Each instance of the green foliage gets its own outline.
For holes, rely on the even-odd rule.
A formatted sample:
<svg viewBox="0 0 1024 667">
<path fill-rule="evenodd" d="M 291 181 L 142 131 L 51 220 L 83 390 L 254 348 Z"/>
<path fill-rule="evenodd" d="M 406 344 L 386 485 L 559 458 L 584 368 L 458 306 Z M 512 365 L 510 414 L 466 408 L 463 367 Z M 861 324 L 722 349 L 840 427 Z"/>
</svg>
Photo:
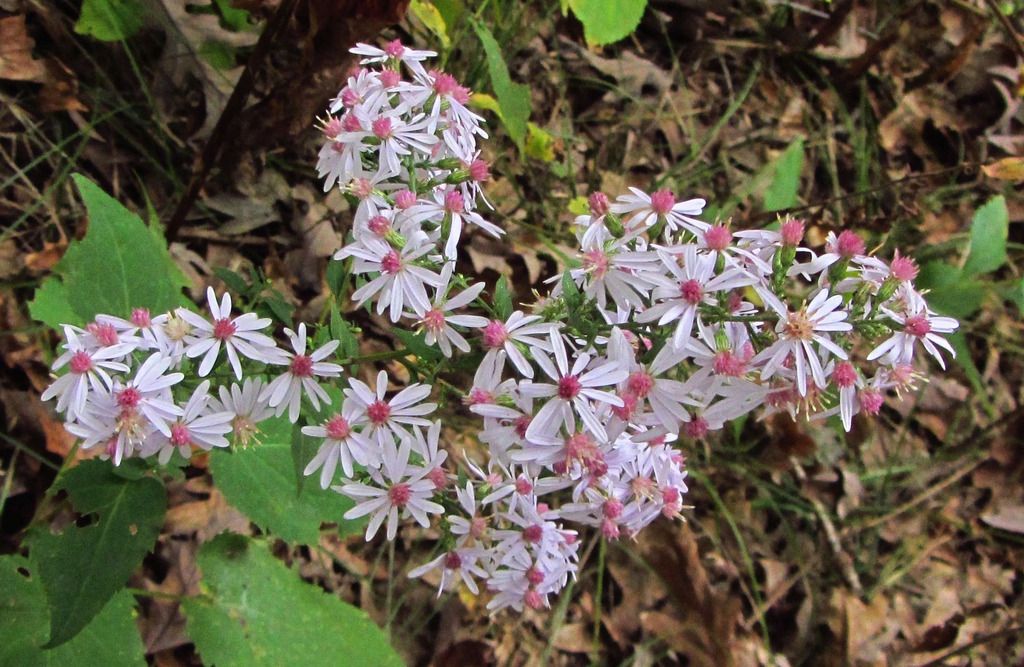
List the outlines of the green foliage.
<svg viewBox="0 0 1024 667">
<path fill-rule="evenodd" d="M 428 30 L 437 37 L 442 49 L 448 49 L 451 45 L 451 40 L 448 33 L 446 21 L 438 8 L 432 3 L 427 0 L 413 0 L 409 6 L 409 12 Z"/>
<path fill-rule="evenodd" d="M 336 351 L 336 356 L 342 359 L 349 359 L 359 356 L 359 340 L 356 336 L 352 327 L 344 318 L 341 314 L 336 304 L 332 304 L 329 325 L 329 332 L 332 339 L 339 341 L 339 345 Z"/>
<path fill-rule="evenodd" d="M 210 469 L 217 487 L 222 492 L 229 503 L 245 514 L 262 529 L 274 534 L 289 542 L 314 545 L 319 543 L 321 522 L 336 522 L 343 534 L 359 532 L 363 523 L 343 520 L 342 515 L 353 505 L 350 500 L 332 490 L 323 490 L 316 484 L 303 484 L 301 470 L 309 459 L 305 459 L 301 467 L 297 465 L 297 457 L 293 455 L 293 427 L 284 416 L 261 422 L 259 442 L 234 450 L 216 449 L 210 454 Z"/>
<path fill-rule="evenodd" d="M 1008 235 L 1009 216 L 1005 198 L 997 195 L 976 211 L 972 219 L 969 255 L 962 271 L 966 277 L 995 271 L 1007 262 L 1007 252 L 1006 247 Z"/>
<path fill-rule="evenodd" d="M 302 581 L 297 574 L 271 555 L 265 544 L 241 536 L 224 534 L 205 544 L 199 552 L 198 564 L 202 572 L 203 596 L 185 600 L 183 604 L 188 623 L 188 631 L 205 663 L 221 667 L 299 665 L 307 666 L 370 665 L 383 667 L 404 665 L 383 634 L 364 612 Z"/>
<path fill-rule="evenodd" d="M 987 285 L 973 277 L 967 276 L 957 267 L 941 261 L 932 261 L 922 266 L 916 282 L 919 288 L 931 290 L 926 297 L 929 304 L 935 310 L 959 319 L 967 318 L 979 309 L 987 291 Z"/>
<path fill-rule="evenodd" d="M 620 41 L 634 32 L 642 19 L 648 0 L 563 0 L 563 12 L 566 4 L 583 25 L 585 39 L 589 45 L 605 45 Z"/>
<path fill-rule="evenodd" d="M 764 195 L 764 210 L 769 212 L 783 210 L 794 207 L 798 202 L 798 190 L 805 157 L 804 150 L 804 141 L 801 137 L 791 143 L 786 149 L 772 164 L 773 173 L 770 184 Z"/>
<path fill-rule="evenodd" d="M 75 510 L 84 515 L 95 515 L 91 524 L 85 527 L 69 526 L 58 536 L 38 527 L 30 537 L 30 550 L 49 603 L 51 633 L 47 647 L 57 646 L 71 639 L 90 622 L 114 594 L 123 587 L 130 574 L 152 548 L 159 534 L 166 508 L 166 495 L 162 483 L 150 477 L 128 479 L 115 475 L 109 462 L 93 459 L 82 463 L 65 473 L 54 485 L 51 492 L 67 490 Z"/>
<path fill-rule="evenodd" d="M 85 203 L 89 218 L 89 226 L 84 239 L 71 244 L 63 258 L 54 269 L 55 275 L 47 279 L 37 291 L 28 309 L 34 318 L 54 328 L 64 324 L 83 324 L 93 319 L 98 312 L 127 317 L 135 307 L 147 308 L 155 314 L 169 310 L 182 304 L 182 289 L 188 282 L 173 262 L 159 229 L 146 226 L 139 217 L 125 208 L 91 181 L 80 175 L 74 175 L 73 179 Z"/>
<path fill-rule="evenodd" d="M 49 621 L 46 596 L 29 560 L 16 555 L 0 557 L 0 665 L 27 666 L 102 665 L 106 667 L 145 665 L 144 651 L 133 617 L 133 597 L 125 591 L 117 593 L 75 638 L 55 648 L 47 650 L 42 648 L 49 635 Z"/>
<path fill-rule="evenodd" d="M 429 345 L 425 342 L 425 332 L 415 332 L 397 328 L 391 331 L 403 344 L 409 350 L 418 357 L 427 360 L 431 360 L 438 361 L 443 359 L 443 355 L 437 347 Z"/>
<path fill-rule="evenodd" d="M 515 83 L 511 80 L 507 65 L 502 55 L 501 48 L 488 28 L 479 21 L 474 19 L 472 24 L 485 51 L 488 71 L 496 97 L 498 106 L 497 112 L 509 135 L 516 144 L 520 152 L 523 152 L 528 127 L 527 123 L 531 110 L 530 88 L 526 85 Z"/>
<path fill-rule="evenodd" d="M 498 317 L 502 320 L 506 320 L 514 310 L 514 306 L 511 293 L 508 287 L 508 281 L 504 275 L 498 279 L 495 289 L 493 301 L 493 306 Z"/>
<path fill-rule="evenodd" d="M 526 157 L 548 163 L 552 162 L 555 158 L 554 145 L 554 137 L 543 128 L 531 122 L 527 123 L 527 135 L 524 150 Z"/>
<path fill-rule="evenodd" d="M 75 33 L 91 36 L 102 41 L 117 41 L 125 39 L 137 32 L 142 26 L 146 11 L 138 0 L 84 0 L 79 18 L 74 27 Z"/>
</svg>

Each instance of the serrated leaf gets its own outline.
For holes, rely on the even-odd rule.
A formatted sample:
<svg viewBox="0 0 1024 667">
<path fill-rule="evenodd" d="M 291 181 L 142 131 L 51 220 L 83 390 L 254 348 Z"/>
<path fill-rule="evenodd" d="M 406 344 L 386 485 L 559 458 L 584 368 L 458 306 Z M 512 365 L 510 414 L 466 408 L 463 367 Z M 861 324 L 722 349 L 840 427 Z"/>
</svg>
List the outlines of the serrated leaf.
<svg viewBox="0 0 1024 667">
<path fill-rule="evenodd" d="M 764 195 L 764 210 L 768 212 L 791 208 L 797 204 L 801 173 L 804 165 L 804 141 L 801 137 L 792 142 L 780 156 L 775 160 L 773 177 Z"/>
<path fill-rule="evenodd" d="M 350 500 L 330 489 L 324 490 L 317 484 L 304 485 L 299 496 L 300 480 L 292 450 L 292 426 L 284 416 L 261 422 L 258 442 L 243 449 L 230 450 L 218 449 L 211 452 L 209 465 L 216 485 L 228 502 L 260 527 L 292 543 L 315 545 L 319 543 L 321 523 L 336 522 L 342 534 L 358 533 L 364 523 L 346 521 L 341 516 L 353 506 Z"/>
<path fill-rule="evenodd" d="M 585 38 L 588 44 L 596 46 L 610 44 L 621 40 L 633 33 L 641 21 L 647 4 L 647 0 L 568 0 L 568 6 L 583 25 Z"/>
<path fill-rule="evenodd" d="M 522 154 L 527 131 L 527 124 L 531 111 L 530 87 L 512 81 L 500 47 L 489 29 L 475 18 L 472 24 L 485 51 L 488 70 L 492 85 L 500 110 L 501 119 L 509 134 Z"/>
<path fill-rule="evenodd" d="M 449 37 L 445 20 L 439 10 L 433 3 L 426 0 L 413 0 L 409 6 L 409 11 L 423 26 L 437 37 L 442 47 L 446 49 L 450 47 L 451 41 Z"/>
<path fill-rule="evenodd" d="M 513 311 L 514 307 L 511 293 L 508 287 L 508 281 L 503 274 L 498 280 L 496 284 L 493 301 L 493 306 L 498 316 L 502 321 L 507 320 Z"/>
<path fill-rule="evenodd" d="M 301 665 L 305 667 L 348 665 L 371 665 L 375 667 L 401 667 L 404 663 L 366 613 L 301 580 L 298 574 L 273 557 L 264 543 L 236 535 L 224 534 L 207 543 L 200 549 L 197 561 L 202 574 L 203 596 L 183 601 L 189 635 L 193 640 L 204 663 L 221 667 L 277 667 L 281 665 Z"/>
<path fill-rule="evenodd" d="M 189 282 L 173 262 L 161 233 L 157 228 L 146 226 L 137 215 L 129 211 L 87 178 L 77 174 L 72 177 L 86 206 L 90 224 L 84 239 L 71 244 L 55 270 L 61 291 L 48 280 L 36 293 L 43 300 L 38 304 L 33 300 L 29 310 L 49 318 L 56 314 L 67 314 L 63 309 L 64 299 L 80 322 L 91 321 L 99 312 L 128 318 L 133 308 L 144 307 L 156 314 L 181 306 L 182 290 Z"/>
<path fill-rule="evenodd" d="M 130 594 L 124 591 L 117 593 L 76 637 L 61 646 L 47 650 L 41 649 L 49 634 L 49 622 L 45 593 L 39 581 L 34 564 L 20 556 L 0 556 L 0 665 L 54 667 L 69 665 L 101 665 L 109 667 L 145 665 L 144 650 L 133 617 L 134 600 Z"/>
<path fill-rule="evenodd" d="M 97 515 L 92 523 L 86 527 L 70 526 L 57 536 L 44 529 L 39 529 L 29 538 L 31 554 L 49 602 L 51 635 L 47 647 L 57 646 L 71 639 L 97 614 L 114 594 L 123 587 L 131 573 L 153 547 L 163 523 L 166 507 L 166 495 L 162 483 L 149 477 L 129 481 L 113 474 L 110 463 L 94 459 L 80 464 L 60 477 L 53 487 L 53 491 L 68 491 L 73 507 L 83 515 Z"/>
<path fill-rule="evenodd" d="M 74 311 L 68 298 L 66 289 L 63 283 L 55 276 L 49 276 L 36 291 L 34 298 L 29 304 L 29 311 L 33 319 L 44 323 L 57 330 L 63 324 L 83 325 L 87 322 Z"/>
<path fill-rule="evenodd" d="M 1006 246 L 1008 237 L 1009 215 L 1005 199 L 1002 195 L 993 198 L 976 211 L 972 219 L 970 238 L 970 248 L 968 258 L 963 268 L 964 275 L 973 276 L 994 271 L 1003 266 L 1007 260 Z"/>
<path fill-rule="evenodd" d="M 79 17 L 74 27 L 75 33 L 91 36 L 102 41 L 117 41 L 125 39 L 138 31 L 142 26 L 146 11 L 138 0 L 84 0 Z"/>
</svg>

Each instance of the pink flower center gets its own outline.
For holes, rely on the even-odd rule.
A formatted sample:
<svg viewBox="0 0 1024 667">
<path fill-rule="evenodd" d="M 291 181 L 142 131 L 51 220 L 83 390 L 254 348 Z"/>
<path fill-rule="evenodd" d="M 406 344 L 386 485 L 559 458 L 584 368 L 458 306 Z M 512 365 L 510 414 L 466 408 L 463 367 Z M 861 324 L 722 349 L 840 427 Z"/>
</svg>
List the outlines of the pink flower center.
<svg viewBox="0 0 1024 667">
<path fill-rule="evenodd" d="M 342 129 L 347 132 L 359 132 L 363 130 L 362 124 L 358 117 L 352 114 L 347 114 L 342 120 Z M 339 152 L 343 152 L 346 147 L 346 144 L 342 142 L 337 142 L 334 147 Z"/>
<path fill-rule="evenodd" d="M 237 327 L 231 319 L 227 318 L 215 320 L 213 331 L 213 337 L 219 340 L 225 341 L 232 337 L 237 332 Z"/>
<path fill-rule="evenodd" d="M 335 440 L 344 440 L 351 434 L 351 425 L 342 415 L 336 415 L 327 422 L 325 430 L 328 438 Z"/>
<path fill-rule="evenodd" d="M 426 312 L 421 320 L 426 329 L 435 333 L 435 334 L 441 332 L 445 325 L 445 316 L 442 310 L 435 308 Z"/>
<path fill-rule="evenodd" d="M 440 467 L 433 468 L 426 476 L 433 484 L 436 489 L 443 489 L 448 483 L 448 477 L 444 468 L 439 466 Z"/>
<path fill-rule="evenodd" d="M 594 278 L 600 279 L 607 273 L 610 263 L 608 255 L 599 249 L 594 249 L 584 253 L 582 265 L 586 269 L 592 271 Z"/>
<path fill-rule="evenodd" d="M 639 400 L 636 394 L 626 391 L 618 396 L 623 401 L 623 406 L 611 406 L 612 413 L 618 418 L 623 421 L 630 421 L 634 411 L 636 408 Z"/>
<path fill-rule="evenodd" d="M 396 39 L 388 43 L 385 49 L 386 55 L 393 58 L 401 58 L 405 51 L 405 48 L 400 40 Z"/>
<path fill-rule="evenodd" d="M 602 506 L 602 512 L 605 517 L 612 519 L 616 519 L 620 517 L 624 509 L 623 505 L 618 499 L 611 498 L 606 500 Z"/>
<path fill-rule="evenodd" d="M 406 189 L 400 191 L 395 194 L 395 207 L 401 210 L 406 210 L 415 204 L 417 199 L 416 195 L 411 191 Z"/>
<path fill-rule="evenodd" d="M 173 445 L 180 447 L 188 445 L 190 442 L 190 435 L 188 427 L 183 424 L 178 423 L 171 426 L 171 435 L 170 440 Z"/>
<path fill-rule="evenodd" d="M 132 310 L 131 321 L 135 326 L 142 328 L 149 328 L 152 323 L 149 309 L 144 308 L 137 308 Z"/>
<path fill-rule="evenodd" d="M 367 178 L 360 178 L 358 179 L 354 179 L 350 186 L 352 194 L 356 196 L 359 200 L 364 200 L 368 198 L 373 194 L 374 186 Z"/>
<path fill-rule="evenodd" d="M 694 439 L 699 439 L 704 437 L 709 431 L 709 426 L 707 421 L 702 417 L 698 417 L 684 425 L 684 431 L 687 437 Z"/>
<path fill-rule="evenodd" d="M 294 376 L 302 378 L 307 377 L 312 377 L 313 373 L 313 361 L 311 357 L 307 355 L 296 355 L 292 360 L 289 367 L 290 373 Z"/>
<path fill-rule="evenodd" d="M 582 388 L 581 383 L 577 377 L 573 375 L 567 375 L 559 380 L 557 392 L 560 399 L 567 400 L 571 400 L 578 396 Z"/>
<path fill-rule="evenodd" d="M 705 236 L 705 243 L 709 249 L 719 251 L 726 249 L 730 244 L 732 237 L 731 232 L 723 225 L 715 225 L 706 231 Z"/>
<path fill-rule="evenodd" d="M 326 138 L 333 141 L 343 130 L 344 128 L 342 121 L 336 117 L 330 117 L 330 119 L 323 125 L 322 132 Z"/>
<path fill-rule="evenodd" d="M 531 416 L 524 415 L 518 418 L 514 422 L 514 430 L 517 436 L 521 439 L 525 438 L 525 434 L 532 420 Z"/>
<path fill-rule="evenodd" d="M 664 189 L 654 192 L 651 196 L 651 209 L 656 213 L 660 215 L 667 215 L 672 209 L 676 202 L 673 193 L 669 190 Z"/>
<path fill-rule="evenodd" d="M 884 397 L 879 391 L 872 389 L 866 389 L 858 393 L 858 397 L 862 410 L 869 415 L 877 415 L 882 407 L 884 401 Z"/>
<path fill-rule="evenodd" d="M 802 241 L 804 234 L 804 225 L 803 221 L 796 219 L 790 219 L 782 223 L 780 231 L 783 244 L 787 246 L 797 246 Z"/>
<path fill-rule="evenodd" d="M 399 483 L 391 487 L 388 491 L 388 497 L 392 505 L 396 507 L 402 508 L 410 501 L 412 494 L 410 486 L 404 483 Z"/>
<path fill-rule="evenodd" d="M 836 365 L 833 375 L 834 380 L 839 387 L 846 388 L 854 385 L 857 378 L 857 374 L 853 365 L 850 362 L 844 361 Z"/>
<path fill-rule="evenodd" d="M 845 230 L 837 236 L 836 243 L 835 252 L 842 257 L 848 259 L 858 255 L 863 255 L 866 251 L 866 247 L 864 241 L 852 231 Z"/>
<path fill-rule="evenodd" d="M 453 551 L 447 554 L 444 560 L 444 568 L 451 570 L 456 570 L 462 568 L 462 559 L 458 553 Z"/>
<path fill-rule="evenodd" d="M 388 274 L 396 274 L 401 270 L 402 266 L 401 258 L 397 251 L 391 249 L 381 260 L 381 272 Z"/>
<path fill-rule="evenodd" d="M 627 386 L 629 390 L 639 398 L 643 398 L 647 396 L 653 388 L 655 384 L 655 380 L 648 372 L 640 370 L 635 372 L 630 375 L 627 381 Z"/>
<path fill-rule="evenodd" d="M 478 158 L 470 164 L 468 169 L 470 177 L 473 181 L 478 183 L 487 181 L 490 177 L 489 166 L 487 162 Z"/>
<path fill-rule="evenodd" d="M 910 281 L 917 277 L 918 271 L 916 263 L 913 259 L 906 257 L 901 257 L 897 251 L 890 265 L 890 272 L 893 277 L 902 282 Z"/>
<path fill-rule="evenodd" d="M 905 325 L 905 332 L 916 337 L 923 337 L 931 331 L 931 325 L 927 317 L 920 315 L 914 315 L 906 318 Z"/>
<path fill-rule="evenodd" d="M 714 360 L 714 370 L 716 374 L 734 377 L 742 376 L 746 370 L 746 363 L 744 359 L 734 353 L 730 350 L 724 350 L 717 353 Z"/>
<path fill-rule="evenodd" d="M 371 422 L 379 426 L 385 424 L 389 419 L 391 412 L 391 408 L 389 404 L 380 400 L 378 400 L 368 406 L 367 410 L 367 414 Z"/>
<path fill-rule="evenodd" d="M 544 574 L 540 570 L 535 567 L 530 567 L 526 572 L 526 578 L 529 583 L 534 586 L 538 586 L 544 582 Z"/>
<path fill-rule="evenodd" d="M 86 373 L 93 368 L 93 363 L 90 356 L 87 352 L 79 350 L 74 353 L 70 361 L 70 366 L 71 372 L 78 374 Z"/>
<path fill-rule="evenodd" d="M 380 75 L 381 85 L 386 88 L 392 88 L 398 85 L 401 80 L 401 75 L 398 71 L 392 70 L 383 70 Z"/>
<path fill-rule="evenodd" d="M 468 405 L 493 404 L 495 400 L 494 396 L 489 392 L 480 388 L 473 388 L 464 399 L 464 404 Z"/>
<path fill-rule="evenodd" d="M 460 87 L 457 81 L 452 75 L 445 73 L 433 71 L 434 82 L 433 87 L 435 92 L 441 96 L 451 95 Z"/>
<path fill-rule="evenodd" d="M 134 387 L 127 387 L 120 391 L 117 396 L 117 403 L 121 408 L 132 409 L 137 407 L 142 397 L 141 393 Z"/>
<path fill-rule="evenodd" d="M 372 131 L 375 136 L 383 140 L 391 137 L 393 132 L 392 123 L 390 118 L 384 117 L 376 119 L 372 122 Z"/>
<path fill-rule="evenodd" d="M 445 210 L 450 213 L 454 213 L 461 214 L 464 210 L 464 199 L 460 192 L 454 190 L 447 193 L 445 197 Z"/>
<path fill-rule="evenodd" d="M 524 541 L 535 544 L 540 542 L 543 536 L 543 527 L 538 524 L 527 526 L 522 532 L 522 534 Z"/>
<path fill-rule="evenodd" d="M 610 209 L 610 203 L 608 197 L 602 192 L 595 192 L 590 195 L 588 199 L 588 203 L 592 217 L 600 217 L 606 215 Z"/>
<path fill-rule="evenodd" d="M 606 539 L 613 540 L 617 540 L 620 536 L 621 532 L 619 527 L 614 520 L 606 518 L 602 521 L 601 530 L 602 534 Z"/>
<path fill-rule="evenodd" d="M 86 327 L 87 331 L 93 335 L 102 346 L 112 346 L 120 342 L 116 329 L 111 324 L 102 324 L 94 322 L 90 324 Z"/>
<path fill-rule="evenodd" d="M 341 94 L 341 99 L 344 106 L 348 108 L 356 106 L 361 100 L 359 94 L 353 89 L 346 87 Z"/>
<path fill-rule="evenodd" d="M 377 236 L 383 237 L 390 231 L 391 227 L 390 222 L 386 217 L 377 215 L 370 219 L 367 224 L 368 229 Z"/>
<path fill-rule="evenodd" d="M 533 485 L 525 476 L 521 476 L 516 479 L 515 488 L 516 493 L 520 495 L 526 495 L 533 491 Z"/>
<path fill-rule="evenodd" d="M 543 607 L 543 597 L 536 590 L 530 589 L 524 595 L 523 601 L 526 606 L 532 609 L 538 610 Z"/>
<path fill-rule="evenodd" d="M 683 300 L 691 304 L 696 305 L 701 302 L 703 295 L 703 289 L 699 282 L 693 278 L 680 283 L 679 287 L 680 295 Z"/>
<path fill-rule="evenodd" d="M 497 348 L 503 346 L 508 337 L 508 332 L 503 322 L 496 320 L 492 320 L 484 327 L 482 335 L 484 346 L 490 348 Z"/>
<path fill-rule="evenodd" d="M 477 516 L 470 521 L 470 525 L 469 534 L 473 537 L 478 539 L 484 536 L 487 532 L 487 521 L 485 518 Z"/>
</svg>

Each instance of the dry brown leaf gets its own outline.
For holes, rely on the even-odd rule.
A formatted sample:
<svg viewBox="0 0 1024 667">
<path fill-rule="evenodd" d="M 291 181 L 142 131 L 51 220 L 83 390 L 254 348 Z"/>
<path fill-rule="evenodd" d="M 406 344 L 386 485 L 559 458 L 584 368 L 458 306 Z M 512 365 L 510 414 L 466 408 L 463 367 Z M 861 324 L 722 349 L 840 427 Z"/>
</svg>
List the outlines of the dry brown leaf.
<svg viewBox="0 0 1024 667">
<path fill-rule="evenodd" d="M 998 529 L 1021 534 L 1024 534 L 1024 505 L 1016 504 L 1005 504 L 999 506 L 995 511 L 987 512 L 981 515 L 981 520 L 988 525 Z"/>
<path fill-rule="evenodd" d="M 46 75 L 46 68 L 44 62 L 33 57 L 34 40 L 27 33 L 24 15 L 17 15 L 0 19 L 0 79 L 42 82 Z"/>
<path fill-rule="evenodd" d="M 38 274 L 50 271 L 62 257 L 68 245 L 66 241 L 61 241 L 56 243 L 48 242 L 44 242 L 43 249 L 36 252 L 28 253 L 24 258 L 25 267 L 29 269 L 32 273 Z"/>
<path fill-rule="evenodd" d="M 591 635 L 592 625 L 581 622 L 565 624 L 558 628 L 552 640 L 553 646 L 560 650 L 572 653 L 587 653 L 591 651 L 593 646 Z"/>
<path fill-rule="evenodd" d="M 250 524 L 247 518 L 227 503 L 223 495 L 214 488 L 211 488 L 207 499 L 183 503 L 170 508 L 167 513 L 165 530 L 172 535 L 189 534 L 195 532 L 198 542 L 204 542 L 225 531 L 246 534 L 250 532 Z"/>
<path fill-rule="evenodd" d="M 1016 157 L 1007 157 L 990 164 L 981 166 L 981 169 L 986 176 L 993 179 L 1017 182 L 1024 181 L 1024 158 Z"/>
</svg>

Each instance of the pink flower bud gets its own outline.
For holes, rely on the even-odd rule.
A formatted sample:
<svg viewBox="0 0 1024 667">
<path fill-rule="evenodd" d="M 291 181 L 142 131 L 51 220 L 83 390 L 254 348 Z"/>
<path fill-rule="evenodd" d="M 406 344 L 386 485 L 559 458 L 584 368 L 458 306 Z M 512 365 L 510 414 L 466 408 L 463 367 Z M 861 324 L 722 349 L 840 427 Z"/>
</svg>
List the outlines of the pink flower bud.
<svg viewBox="0 0 1024 667">
<path fill-rule="evenodd" d="M 781 233 L 782 241 L 785 246 L 795 246 L 799 245 L 803 238 L 804 234 L 804 221 L 797 219 L 789 219 L 782 223 L 780 233 Z"/>
</svg>

